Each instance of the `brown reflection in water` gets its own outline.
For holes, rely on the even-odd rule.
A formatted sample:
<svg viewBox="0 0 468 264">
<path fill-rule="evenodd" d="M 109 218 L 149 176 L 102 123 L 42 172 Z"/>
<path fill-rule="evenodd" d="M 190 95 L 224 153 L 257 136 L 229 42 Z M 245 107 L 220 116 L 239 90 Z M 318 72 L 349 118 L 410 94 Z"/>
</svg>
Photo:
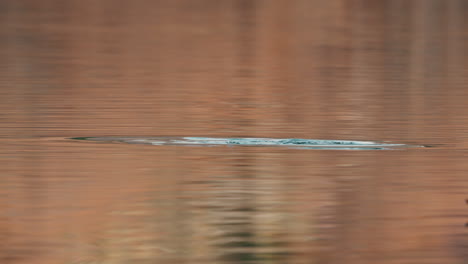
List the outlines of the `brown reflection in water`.
<svg viewBox="0 0 468 264">
<path fill-rule="evenodd" d="M 71 263 L 211 263 L 227 262 L 288 263 L 466 263 L 466 249 L 466 184 L 467 109 L 466 24 L 467 2 L 462 0 L 329 0 L 276 0 L 268 1 L 222 0 L 127 1 L 111 0 L 5 0 L 0 2 L 0 233 L 0 263 L 56 264 Z M 116 145 L 66 142 L 47 137 L 106 136 L 190 136 L 308 138 L 379 140 L 436 145 L 434 149 L 380 152 L 309 151 L 237 148 L 190 148 Z"/>
<path fill-rule="evenodd" d="M 424 136 L 433 143 L 462 137 L 461 129 L 467 117 L 464 108 L 465 89 L 464 44 L 463 36 L 465 4 L 460 0 L 402 1 L 307 1 L 186 1 L 102 1 L 98 3 L 87 1 L 3 1 L 1 34 L 2 78 L 6 87 L 2 91 L 1 106 L 5 116 L 3 135 L 81 136 L 115 135 L 215 135 L 298 137 L 405 140 L 414 141 Z"/>
</svg>

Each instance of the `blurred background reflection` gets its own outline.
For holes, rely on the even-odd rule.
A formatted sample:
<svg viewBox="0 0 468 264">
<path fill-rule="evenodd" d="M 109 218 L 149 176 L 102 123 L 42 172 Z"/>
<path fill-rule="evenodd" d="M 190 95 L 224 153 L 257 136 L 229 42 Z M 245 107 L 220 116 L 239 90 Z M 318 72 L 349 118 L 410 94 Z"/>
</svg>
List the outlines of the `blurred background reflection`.
<svg viewBox="0 0 468 264">
<path fill-rule="evenodd" d="M 0 264 L 228 263 L 433 264 L 468 262 L 467 204 L 468 99 L 467 34 L 468 1 L 461 0 L 211 0 L 1 0 L 0 11 Z M 310 150 L 222 146 L 214 147 L 155 146 L 81 142 L 65 139 L 81 136 L 191 136 L 297 138 L 371 140 L 430 145 L 434 148 L 382 151 Z"/>
</svg>

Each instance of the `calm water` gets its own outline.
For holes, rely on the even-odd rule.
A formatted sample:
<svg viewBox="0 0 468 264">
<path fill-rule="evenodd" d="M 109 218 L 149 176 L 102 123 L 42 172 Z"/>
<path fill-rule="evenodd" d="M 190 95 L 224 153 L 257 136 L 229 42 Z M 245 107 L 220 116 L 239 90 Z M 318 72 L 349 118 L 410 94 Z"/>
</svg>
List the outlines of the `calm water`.
<svg viewBox="0 0 468 264">
<path fill-rule="evenodd" d="M 412 264 L 468 263 L 468 205 L 464 202 L 468 197 L 468 55 L 467 51 L 468 2 L 461 0 L 328 0 L 163 0 L 159 1 L 81 0 L 2 0 L 0 6 L 0 264 L 141 264 L 217 263 Z M 434 146 L 430 148 L 407 148 L 388 150 L 331 150 L 244 146 L 211 146 L 148 145 L 74 141 L 70 137 L 246 137 L 360 140 Z"/>
</svg>

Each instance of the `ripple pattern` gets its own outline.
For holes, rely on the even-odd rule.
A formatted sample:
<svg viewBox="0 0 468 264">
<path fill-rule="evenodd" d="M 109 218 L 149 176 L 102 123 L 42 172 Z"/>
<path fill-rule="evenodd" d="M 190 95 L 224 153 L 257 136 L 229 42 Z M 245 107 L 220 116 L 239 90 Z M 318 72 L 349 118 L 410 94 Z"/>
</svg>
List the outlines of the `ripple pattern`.
<svg viewBox="0 0 468 264">
<path fill-rule="evenodd" d="M 422 147 L 424 146 L 369 141 L 334 140 L 312 139 L 297 139 L 293 138 L 287 139 L 263 138 L 226 138 L 204 137 L 78 137 L 71 139 L 79 140 L 94 141 L 117 142 L 133 144 L 162 145 L 200 146 L 230 146 L 283 147 L 307 149 L 344 149 L 357 150 L 361 149 L 366 150 L 377 150 L 416 147 Z"/>
</svg>

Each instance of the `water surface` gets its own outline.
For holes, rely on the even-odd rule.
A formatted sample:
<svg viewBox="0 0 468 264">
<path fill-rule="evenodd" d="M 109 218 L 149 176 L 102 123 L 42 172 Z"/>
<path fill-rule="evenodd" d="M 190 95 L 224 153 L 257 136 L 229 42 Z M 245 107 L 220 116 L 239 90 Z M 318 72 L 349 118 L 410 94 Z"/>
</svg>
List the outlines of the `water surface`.
<svg viewBox="0 0 468 264">
<path fill-rule="evenodd" d="M 392 1 L 337 0 L 329 1 L 258 1 L 204 0 L 152 1 L 5 0 L 0 3 L 0 264 L 153 263 L 248 263 L 413 264 L 468 263 L 468 229 L 464 226 L 468 219 L 467 193 L 468 109 L 466 34 L 468 6 L 464 0 Z M 387 149 L 302 149 L 290 144 L 285 147 L 231 144 L 208 147 L 196 144 L 112 144 L 106 141 L 76 141 L 71 137 L 177 139 L 189 136 L 199 142 L 201 137 L 220 139 L 322 139 L 412 145 L 428 145 L 434 148 L 402 147 Z"/>
<path fill-rule="evenodd" d="M 307 139 L 300 139 L 290 138 L 286 139 L 270 138 L 226 138 L 204 137 L 76 137 L 71 140 L 78 140 L 102 142 L 116 143 L 116 142 L 132 144 L 161 145 L 188 146 L 234 146 L 267 147 L 281 147 L 307 149 L 319 149 L 323 150 L 327 149 L 356 150 L 386 150 L 402 148 L 421 147 L 426 147 L 423 145 L 410 145 L 386 142 L 363 141 L 341 140 Z"/>
</svg>

